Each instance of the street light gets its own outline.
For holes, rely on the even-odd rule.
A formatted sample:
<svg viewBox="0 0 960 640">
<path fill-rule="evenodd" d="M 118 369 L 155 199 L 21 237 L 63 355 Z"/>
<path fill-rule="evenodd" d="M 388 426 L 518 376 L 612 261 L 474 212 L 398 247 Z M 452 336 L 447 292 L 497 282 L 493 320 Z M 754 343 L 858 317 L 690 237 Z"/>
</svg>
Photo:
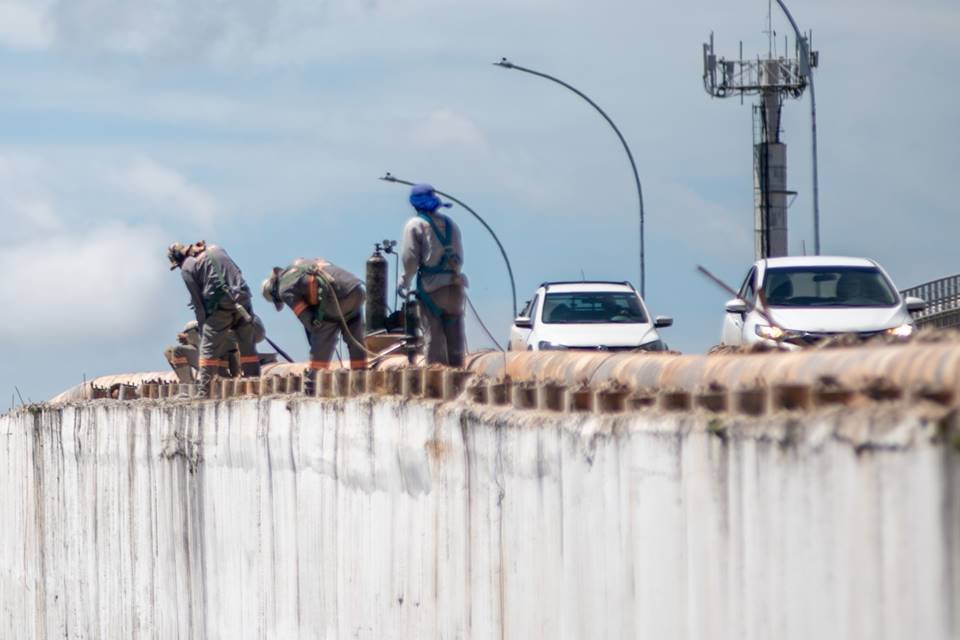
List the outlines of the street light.
<svg viewBox="0 0 960 640">
<path fill-rule="evenodd" d="M 501 60 L 492 64 L 507 69 L 513 69 L 541 77 L 561 85 L 578 95 L 594 107 L 613 129 L 623 146 L 628 158 L 634 177 L 639 203 L 639 265 L 640 287 L 641 296 L 645 297 L 645 256 L 644 225 L 644 209 L 641 185 L 639 177 L 632 153 L 625 139 L 609 116 L 592 100 L 582 92 L 571 85 L 553 76 L 514 64 L 506 58 L 501 58 Z"/>
<path fill-rule="evenodd" d="M 447 193 L 435 189 L 435 193 L 456 203 L 473 215 L 486 229 L 490 234 L 497 245 L 503 257 L 509 276 L 512 291 L 513 317 L 517 317 L 518 313 L 516 291 L 515 283 L 511 265 L 506 252 L 500 241 L 492 229 L 480 215 L 462 201 Z M 416 183 L 397 178 L 387 171 L 386 174 L 379 179 L 384 181 L 412 186 Z"/>
<path fill-rule="evenodd" d="M 821 254 L 820 241 L 819 198 L 818 175 L 817 140 L 815 90 L 808 39 L 802 35 L 796 22 L 783 0 L 776 0 L 795 32 L 799 48 L 799 53 L 801 68 L 806 74 L 810 91 L 811 103 L 812 166 L 813 199 L 814 251 L 816 256 Z"/>
</svg>

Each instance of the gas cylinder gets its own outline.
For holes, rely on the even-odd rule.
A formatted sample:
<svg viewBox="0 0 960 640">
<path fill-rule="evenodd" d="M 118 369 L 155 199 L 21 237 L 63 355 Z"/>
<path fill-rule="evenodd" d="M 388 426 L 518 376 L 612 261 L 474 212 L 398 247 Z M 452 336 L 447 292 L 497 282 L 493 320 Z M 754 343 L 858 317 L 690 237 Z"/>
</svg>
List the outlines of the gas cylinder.
<svg viewBox="0 0 960 640">
<path fill-rule="evenodd" d="M 385 329 L 385 321 L 387 313 L 387 288 L 388 266 L 387 261 L 381 253 L 381 246 L 377 242 L 374 252 L 366 262 L 366 296 L 365 309 L 367 334 Z"/>
</svg>

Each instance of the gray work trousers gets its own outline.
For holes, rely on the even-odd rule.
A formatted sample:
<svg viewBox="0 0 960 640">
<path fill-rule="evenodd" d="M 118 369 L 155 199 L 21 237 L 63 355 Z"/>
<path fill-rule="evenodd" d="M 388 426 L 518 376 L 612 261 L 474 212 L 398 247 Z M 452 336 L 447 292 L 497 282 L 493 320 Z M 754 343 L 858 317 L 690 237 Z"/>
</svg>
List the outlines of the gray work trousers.
<svg viewBox="0 0 960 640">
<path fill-rule="evenodd" d="M 176 374 L 180 383 L 191 383 L 194 381 L 193 370 L 198 369 L 199 352 L 198 348 L 190 344 L 181 344 L 168 347 L 165 351 L 165 356 Z"/>
<path fill-rule="evenodd" d="M 195 381 L 193 372 L 199 368 L 199 348 L 190 344 L 180 344 L 168 347 L 165 351 L 165 356 L 181 383 L 191 383 Z M 218 373 L 221 377 L 238 377 L 241 372 L 240 361 L 234 338 L 231 337 L 231 345 L 226 355 L 217 361 Z"/>
<path fill-rule="evenodd" d="M 206 397 L 209 393 L 209 385 L 213 376 L 217 374 L 225 362 L 224 358 L 233 345 L 234 338 L 240 354 L 240 368 L 243 376 L 255 377 L 260 375 L 260 362 L 256 351 L 254 339 L 255 329 L 252 323 L 245 322 L 235 307 L 219 308 L 207 317 L 202 329 L 199 353 L 199 396 Z"/>
<path fill-rule="evenodd" d="M 328 369 L 336 347 L 338 337 L 343 330 L 342 323 L 332 302 L 326 305 L 325 320 L 315 323 L 316 307 L 309 307 L 298 316 L 306 331 L 310 348 L 310 364 L 306 373 L 304 390 L 307 395 L 313 395 L 317 371 Z M 362 308 L 365 296 L 363 290 L 358 287 L 344 298 L 337 300 L 346 319 L 346 326 L 354 340 L 344 337 L 348 349 L 350 369 L 362 369 L 366 367 L 366 352 L 358 346 L 364 344 L 364 323 L 362 313 Z"/>
<path fill-rule="evenodd" d="M 424 352 L 427 364 L 440 364 L 455 367 L 462 367 L 464 363 L 465 342 L 464 321 L 464 288 L 458 284 L 444 286 L 427 294 L 431 300 L 441 311 L 441 315 L 435 315 L 422 300 L 418 305 L 419 321 L 424 340 Z"/>
</svg>

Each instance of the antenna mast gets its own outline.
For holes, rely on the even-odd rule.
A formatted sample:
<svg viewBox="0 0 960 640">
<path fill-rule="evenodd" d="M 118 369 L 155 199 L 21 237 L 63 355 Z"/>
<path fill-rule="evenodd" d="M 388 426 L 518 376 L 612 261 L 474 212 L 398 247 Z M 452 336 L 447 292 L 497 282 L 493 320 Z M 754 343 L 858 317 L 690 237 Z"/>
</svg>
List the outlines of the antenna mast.
<svg viewBox="0 0 960 640">
<path fill-rule="evenodd" d="M 759 96 L 753 108 L 753 143 L 755 242 L 755 255 L 757 259 L 788 255 L 787 210 L 796 192 L 787 190 L 786 146 L 780 139 L 782 106 L 785 99 L 801 97 L 807 85 L 809 67 L 816 66 L 817 54 L 808 50 L 806 41 L 795 47 L 795 56 L 787 59 L 786 48 L 781 56 L 777 56 L 774 46 L 775 36 L 772 25 L 772 14 L 768 5 L 768 52 L 766 58 L 744 59 L 741 46 L 740 60 L 718 59 L 714 51 L 714 38 L 712 32 L 708 43 L 703 44 L 704 88 L 714 98 L 751 95 Z"/>
</svg>

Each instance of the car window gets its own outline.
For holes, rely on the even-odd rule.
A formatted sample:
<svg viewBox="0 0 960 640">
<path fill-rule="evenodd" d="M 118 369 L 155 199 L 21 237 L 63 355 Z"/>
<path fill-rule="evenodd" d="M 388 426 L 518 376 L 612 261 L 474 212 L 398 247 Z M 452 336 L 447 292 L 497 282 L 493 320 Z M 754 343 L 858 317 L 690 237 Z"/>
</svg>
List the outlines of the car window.
<svg viewBox="0 0 960 640">
<path fill-rule="evenodd" d="M 543 302 L 542 321 L 546 324 L 579 324 L 616 323 L 645 323 L 647 320 L 636 293 L 626 292 L 571 292 L 569 293 L 547 293 Z"/>
<path fill-rule="evenodd" d="M 784 307 L 814 306 L 823 307 L 889 307 L 897 303 L 898 297 L 890 283 L 876 267 L 819 266 L 815 267 L 785 267 L 769 269 L 766 274 L 763 288 L 768 305 Z"/>
<path fill-rule="evenodd" d="M 739 291 L 739 296 L 744 300 L 751 304 L 754 304 L 756 300 L 756 293 L 754 284 L 756 268 L 751 268 L 746 277 Z"/>
<path fill-rule="evenodd" d="M 537 308 L 537 306 L 539 299 L 539 295 L 535 295 L 530 304 L 527 310 L 527 315 L 531 320 L 535 320 Z"/>
<path fill-rule="evenodd" d="M 519 313 L 518 317 L 531 317 L 530 312 L 532 307 L 533 299 L 532 299 L 525 302 L 523 307 Z"/>
</svg>

